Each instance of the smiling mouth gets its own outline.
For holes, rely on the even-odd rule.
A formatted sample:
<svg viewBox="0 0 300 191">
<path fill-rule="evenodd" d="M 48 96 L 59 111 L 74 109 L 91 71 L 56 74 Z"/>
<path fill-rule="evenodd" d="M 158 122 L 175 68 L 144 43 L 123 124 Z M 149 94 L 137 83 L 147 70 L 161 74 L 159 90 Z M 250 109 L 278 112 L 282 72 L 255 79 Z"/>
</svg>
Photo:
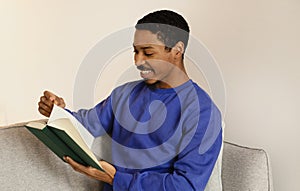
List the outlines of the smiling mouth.
<svg viewBox="0 0 300 191">
<path fill-rule="evenodd" d="M 145 69 L 145 68 L 142 70 L 140 70 L 140 76 L 145 79 L 151 79 L 153 77 L 154 71 L 151 69 Z"/>
<path fill-rule="evenodd" d="M 150 70 L 143 70 L 142 69 L 141 74 L 144 74 L 145 75 L 150 73 L 154 71 Z"/>
<path fill-rule="evenodd" d="M 151 76 L 154 72 L 155 71 L 150 68 L 145 67 L 144 65 L 141 65 L 136 68 L 139 70 L 140 70 L 140 74 L 142 78 L 147 78 L 151 77 Z"/>
</svg>

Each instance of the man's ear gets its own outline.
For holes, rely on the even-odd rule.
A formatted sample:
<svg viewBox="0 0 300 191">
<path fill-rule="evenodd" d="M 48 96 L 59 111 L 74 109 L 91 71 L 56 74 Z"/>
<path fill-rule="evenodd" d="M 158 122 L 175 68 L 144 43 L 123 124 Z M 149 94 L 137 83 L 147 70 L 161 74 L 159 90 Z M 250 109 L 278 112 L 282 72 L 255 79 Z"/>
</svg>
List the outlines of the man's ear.
<svg viewBox="0 0 300 191">
<path fill-rule="evenodd" d="M 172 49 L 173 50 L 175 55 L 177 56 L 175 57 L 180 57 L 181 59 L 183 52 L 184 54 L 184 48 L 185 46 L 183 42 L 181 41 L 179 41 L 179 43 L 178 41 Z"/>
</svg>

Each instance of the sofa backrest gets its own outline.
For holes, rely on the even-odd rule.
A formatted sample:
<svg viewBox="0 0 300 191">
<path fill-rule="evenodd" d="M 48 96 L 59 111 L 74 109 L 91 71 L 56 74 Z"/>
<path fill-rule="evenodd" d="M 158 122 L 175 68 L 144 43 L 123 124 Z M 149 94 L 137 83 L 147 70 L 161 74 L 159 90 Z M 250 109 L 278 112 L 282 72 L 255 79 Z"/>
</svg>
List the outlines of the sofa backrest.
<svg viewBox="0 0 300 191">
<path fill-rule="evenodd" d="M 271 171 L 268 156 L 266 152 L 262 149 L 251 148 L 227 142 L 224 142 L 224 148 L 222 166 L 222 182 L 224 191 L 246 191 L 250 190 L 253 191 L 272 191 L 273 189 Z"/>
</svg>

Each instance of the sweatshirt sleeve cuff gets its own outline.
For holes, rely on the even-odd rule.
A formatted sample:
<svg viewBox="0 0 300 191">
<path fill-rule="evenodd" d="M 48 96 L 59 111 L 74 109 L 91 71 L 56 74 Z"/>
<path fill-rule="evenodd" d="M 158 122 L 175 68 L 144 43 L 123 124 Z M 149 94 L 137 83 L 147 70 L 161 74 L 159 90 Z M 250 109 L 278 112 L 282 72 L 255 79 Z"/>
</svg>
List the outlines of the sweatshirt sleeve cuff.
<svg viewBox="0 0 300 191">
<path fill-rule="evenodd" d="M 130 183 L 131 183 L 133 176 L 132 174 L 125 173 L 117 171 L 114 177 L 113 184 L 113 190 L 118 191 L 129 190 Z"/>
</svg>

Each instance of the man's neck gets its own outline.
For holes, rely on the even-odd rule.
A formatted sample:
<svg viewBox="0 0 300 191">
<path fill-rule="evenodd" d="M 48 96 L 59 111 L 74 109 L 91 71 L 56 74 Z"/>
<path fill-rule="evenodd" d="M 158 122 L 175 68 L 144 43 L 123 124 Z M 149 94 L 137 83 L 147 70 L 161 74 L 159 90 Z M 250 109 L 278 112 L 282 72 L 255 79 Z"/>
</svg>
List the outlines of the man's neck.
<svg viewBox="0 0 300 191">
<path fill-rule="evenodd" d="M 172 76 L 170 76 L 164 81 L 158 81 L 157 83 L 153 84 L 155 88 L 165 89 L 168 88 L 175 88 L 185 83 L 189 80 L 190 80 L 184 67 L 175 67 L 173 73 L 172 71 Z"/>
</svg>

